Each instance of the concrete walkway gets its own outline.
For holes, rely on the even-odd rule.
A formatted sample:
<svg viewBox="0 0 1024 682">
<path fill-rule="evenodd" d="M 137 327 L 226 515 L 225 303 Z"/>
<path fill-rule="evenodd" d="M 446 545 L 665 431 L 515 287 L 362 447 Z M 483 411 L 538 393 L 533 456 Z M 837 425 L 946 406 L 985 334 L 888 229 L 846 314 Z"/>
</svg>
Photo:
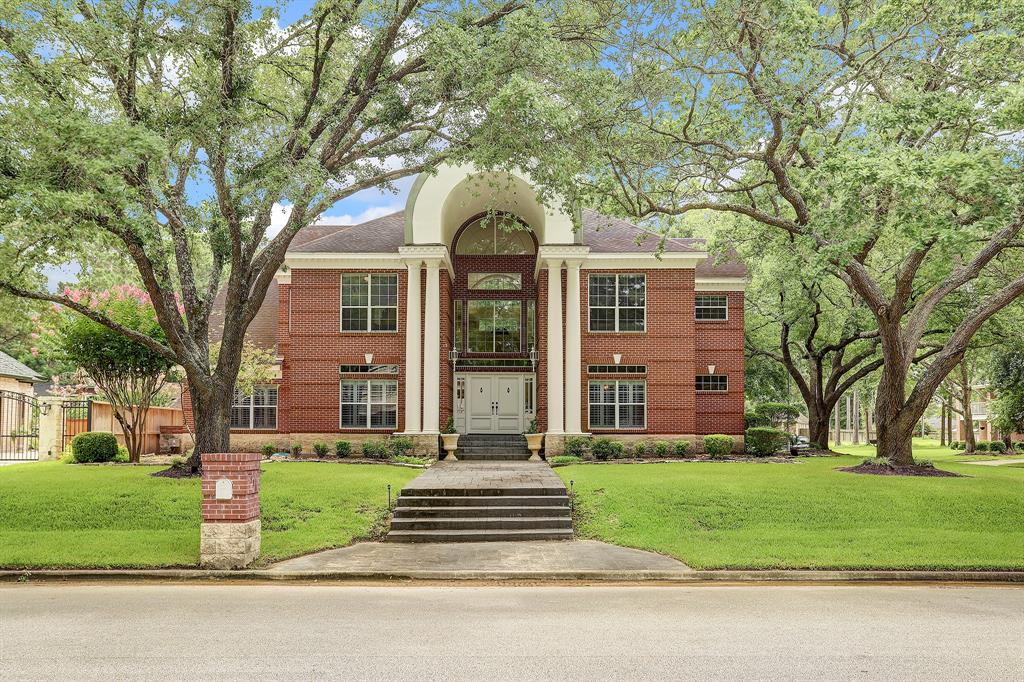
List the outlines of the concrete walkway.
<svg viewBox="0 0 1024 682">
<path fill-rule="evenodd" d="M 400 544 L 367 542 L 336 550 L 329 550 L 276 563 L 267 570 L 271 573 L 314 572 L 351 572 L 407 574 L 425 572 L 448 572 L 459 575 L 474 573 L 500 574 L 509 577 L 545 574 L 609 572 L 653 572 L 668 574 L 690 572 L 690 568 L 676 559 L 648 552 L 616 546 L 596 541 L 583 540 L 562 542 L 540 541 Z"/>
<path fill-rule="evenodd" d="M 546 462 L 512 461 L 461 461 L 451 462 L 442 460 L 431 467 L 421 475 L 409 482 L 403 489 L 403 493 L 415 495 L 417 490 L 445 489 L 500 489 L 505 490 L 528 489 L 542 489 L 563 494 L 566 486 Z"/>
</svg>

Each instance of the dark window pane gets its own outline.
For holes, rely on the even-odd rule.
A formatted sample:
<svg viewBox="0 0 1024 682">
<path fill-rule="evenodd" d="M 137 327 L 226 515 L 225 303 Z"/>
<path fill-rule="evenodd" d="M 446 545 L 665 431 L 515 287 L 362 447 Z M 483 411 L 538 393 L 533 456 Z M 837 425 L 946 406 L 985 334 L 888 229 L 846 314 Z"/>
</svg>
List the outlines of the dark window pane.
<svg viewBox="0 0 1024 682">
<path fill-rule="evenodd" d="M 643 331 L 645 327 L 645 310 L 642 308 L 623 308 L 619 310 L 619 331 Z"/>
<path fill-rule="evenodd" d="M 591 308 L 590 313 L 590 331 L 615 331 L 615 308 Z"/>
<path fill-rule="evenodd" d="M 366 275 L 342 275 L 342 306 L 363 306 L 367 305 L 369 298 L 368 284 Z"/>
<path fill-rule="evenodd" d="M 620 275 L 618 283 L 618 302 L 619 306 L 641 307 L 645 305 L 645 277 L 642 275 Z"/>
<path fill-rule="evenodd" d="M 589 284 L 589 302 L 591 306 L 614 306 L 616 299 L 616 275 L 590 275 Z"/>
<path fill-rule="evenodd" d="M 393 331 L 397 330 L 397 308 L 372 308 L 372 331 Z"/>
<path fill-rule="evenodd" d="M 342 330 L 347 331 L 367 331 L 367 324 L 368 312 L 366 308 L 342 308 Z"/>
</svg>

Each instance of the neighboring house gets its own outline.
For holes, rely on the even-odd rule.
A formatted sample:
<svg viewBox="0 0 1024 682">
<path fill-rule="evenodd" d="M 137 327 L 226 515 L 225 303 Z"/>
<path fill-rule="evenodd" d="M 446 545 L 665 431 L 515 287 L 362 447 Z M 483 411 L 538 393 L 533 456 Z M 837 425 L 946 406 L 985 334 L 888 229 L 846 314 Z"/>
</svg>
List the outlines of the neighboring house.
<svg viewBox="0 0 1024 682">
<path fill-rule="evenodd" d="M 714 262 L 699 239 L 668 239 L 659 255 L 659 238 L 625 221 L 582 210 L 577 231 L 573 215 L 541 205 L 531 184 L 523 176 L 479 174 L 467 167 L 445 167 L 417 179 L 404 210 L 355 226 L 312 225 L 296 235 L 282 268 L 248 334 L 251 341 L 277 351 L 281 378 L 247 396 L 236 395 L 232 418 L 232 450 L 255 449 L 261 444 L 343 439 L 355 442 L 392 433 L 410 436 L 421 449 L 436 452 L 439 432 L 451 416 L 459 433 L 523 433 L 535 418 L 550 453 L 560 452 L 566 436 L 592 434 L 628 440 L 689 439 L 712 433 L 743 435 L 744 387 L 743 326 L 746 267 L 733 257 Z"/>
<path fill-rule="evenodd" d="M 43 381 L 43 377 L 25 365 L 5 353 L 0 352 L 0 390 L 10 391 L 30 396 L 34 395 L 34 385 Z"/>
<path fill-rule="evenodd" d="M 996 401 L 996 397 L 987 385 L 979 385 L 972 388 L 971 414 L 976 440 L 1002 440 L 1004 435 L 999 432 L 991 421 L 996 415 L 991 413 L 991 405 Z M 954 440 L 965 441 L 967 434 L 966 423 L 962 416 L 956 416 L 956 430 Z M 1010 434 L 1013 442 L 1024 441 L 1024 434 Z"/>
</svg>

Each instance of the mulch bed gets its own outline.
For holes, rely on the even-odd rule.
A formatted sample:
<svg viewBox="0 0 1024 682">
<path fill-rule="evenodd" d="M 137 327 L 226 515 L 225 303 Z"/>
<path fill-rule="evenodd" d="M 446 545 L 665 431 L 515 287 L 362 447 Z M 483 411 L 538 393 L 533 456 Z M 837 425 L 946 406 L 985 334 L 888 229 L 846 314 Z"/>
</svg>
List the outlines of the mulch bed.
<svg viewBox="0 0 1024 682">
<path fill-rule="evenodd" d="M 864 463 L 851 467 L 840 467 L 836 470 L 859 474 L 889 476 L 915 476 L 938 477 L 968 477 L 961 474 L 926 466 L 897 466 Z"/>
<path fill-rule="evenodd" d="M 182 479 L 197 478 L 201 476 L 201 472 L 192 472 L 190 468 L 184 467 L 173 466 L 150 474 L 149 476 L 176 479 Z"/>
</svg>

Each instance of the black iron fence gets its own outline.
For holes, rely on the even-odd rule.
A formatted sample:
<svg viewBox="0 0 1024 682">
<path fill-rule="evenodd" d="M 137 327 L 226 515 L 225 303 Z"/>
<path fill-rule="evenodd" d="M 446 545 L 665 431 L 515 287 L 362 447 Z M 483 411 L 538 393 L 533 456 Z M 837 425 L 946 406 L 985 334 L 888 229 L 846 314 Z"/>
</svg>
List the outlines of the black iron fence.
<svg viewBox="0 0 1024 682">
<path fill-rule="evenodd" d="M 34 397 L 11 391 L 0 390 L 0 460 L 38 460 L 39 440 L 39 403 Z"/>
</svg>

